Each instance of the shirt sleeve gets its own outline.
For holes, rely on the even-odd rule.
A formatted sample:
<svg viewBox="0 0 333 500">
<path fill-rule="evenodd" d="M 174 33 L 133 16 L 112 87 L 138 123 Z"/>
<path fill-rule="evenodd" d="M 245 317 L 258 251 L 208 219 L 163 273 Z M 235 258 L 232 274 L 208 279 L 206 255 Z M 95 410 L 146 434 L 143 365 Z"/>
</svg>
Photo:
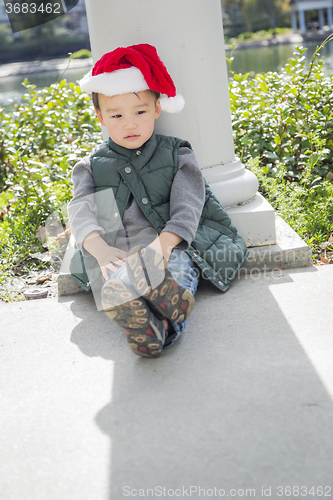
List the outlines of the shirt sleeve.
<svg viewBox="0 0 333 500">
<path fill-rule="evenodd" d="M 95 201 L 95 187 L 90 164 L 89 158 L 84 158 L 77 163 L 74 168 L 72 173 L 73 189 L 73 197 L 68 206 L 68 214 L 71 226 L 71 231 L 78 246 L 85 256 L 90 254 L 82 246 L 84 240 L 91 232 L 96 231 L 102 236 L 105 232 L 102 227 L 98 224 L 97 215 L 97 209 Z"/>
<path fill-rule="evenodd" d="M 188 249 L 194 239 L 204 204 L 205 198 L 205 188 L 203 175 L 192 150 L 186 147 L 183 147 L 178 149 L 178 157 L 179 165 L 178 170 L 174 178 L 170 194 L 170 218 L 162 232 L 165 231 L 171 232 L 179 236 L 184 240 L 176 247 L 182 250 Z"/>
</svg>

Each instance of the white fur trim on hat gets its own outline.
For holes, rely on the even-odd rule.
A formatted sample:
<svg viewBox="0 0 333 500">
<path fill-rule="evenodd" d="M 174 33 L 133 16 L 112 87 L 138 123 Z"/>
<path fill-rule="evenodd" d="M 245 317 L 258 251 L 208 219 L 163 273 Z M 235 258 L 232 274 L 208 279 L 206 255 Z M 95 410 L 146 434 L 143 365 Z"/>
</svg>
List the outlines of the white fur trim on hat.
<svg viewBox="0 0 333 500">
<path fill-rule="evenodd" d="M 114 71 L 110 73 L 103 73 L 92 77 L 92 70 L 83 77 L 79 82 L 81 89 L 85 92 L 94 92 L 103 94 L 109 96 L 118 95 L 133 92 L 138 92 L 149 89 L 149 88 L 140 70 L 134 66 L 131 67 Z"/>
<path fill-rule="evenodd" d="M 94 92 L 103 94 L 109 96 L 119 95 L 132 92 L 138 92 L 148 90 L 149 87 L 140 70 L 137 67 L 133 66 L 128 68 L 122 69 L 107 73 L 103 73 L 95 76 L 92 75 L 92 70 L 83 77 L 79 82 L 81 89 L 85 92 Z M 182 110 L 185 104 L 185 100 L 181 94 L 178 94 L 173 97 L 162 97 L 160 101 L 162 111 L 173 113 L 177 113 Z"/>
<path fill-rule="evenodd" d="M 185 104 L 185 100 L 181 94 L 177 94 L 176 96 L 172 97 L 162 97 L 160 101 L 161 106 L 161 110 L 167 112 L 172 113 L 176 113 L 180 112 L 183 108 Z"/>
</svg>

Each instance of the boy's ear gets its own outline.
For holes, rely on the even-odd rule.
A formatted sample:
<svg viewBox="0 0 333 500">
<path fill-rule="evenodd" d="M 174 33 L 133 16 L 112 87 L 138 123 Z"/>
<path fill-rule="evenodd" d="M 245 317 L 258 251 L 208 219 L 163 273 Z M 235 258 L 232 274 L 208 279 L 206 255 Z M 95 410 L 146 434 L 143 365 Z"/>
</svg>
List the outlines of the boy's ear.
<svg viewBox="0 0 333 500">
<path fill-rule="evenodd" d="M 98 119 L 101 124 L 101 125 L 105 126 L 105 124 L 102 116 L 101 111 L 95 108 L 95 111 L 97 115 Z"/>
<path fill-rule="evenodd" d="M 155 119 L 156 119 L 160 116 L 161 112 L 161 109 L 160 100 L 159 98 L 156 102 L 155 113 Z"/>
</svg>

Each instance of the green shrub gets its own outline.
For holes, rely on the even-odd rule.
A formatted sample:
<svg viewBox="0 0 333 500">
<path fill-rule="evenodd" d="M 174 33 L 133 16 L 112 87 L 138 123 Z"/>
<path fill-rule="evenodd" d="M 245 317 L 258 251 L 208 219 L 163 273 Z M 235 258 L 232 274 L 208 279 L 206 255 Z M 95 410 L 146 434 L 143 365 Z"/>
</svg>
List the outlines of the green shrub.
<svg viewBox="0 0 333 500">
<path fill-rule="evenodd" d="M 305 241 L 312 249 L 314 258 L 321 252 L 320 244 L 327 242 L 333 231 L 333 183 L 328 180 L 322 180 L 320 184 L 310 187 L 303 183 L 290 182 L 284 176 L 281 170 L 281 174 L 274 177 L 269 177 L 259 165 L 259 158 L 250 160 L 246 166 L 255 173 L 259 181 L 261 192 L 279 214 Z"/>
<path fill-rule="evenodd" d="M 240 34 L 237 38 L 237 40 L 243 41 L 244 40 L 252 39 L 254 34 L 251 32 L 244 32 Z"/>
<path fill-rule="evenodd" d="M 301 47 L 296 49 L 295 54 L 280 73 L 257 74 L 252 80 L 248 74 L 234 74 L 230 86 L 230 98 L 233 124 L 235 133 L 235 146 L 238 154 L 245 162 L 252 158 L 260 157 L 260 164 L 266 173 L 273 176 L 283 167 L 285 174 L 290 180 L 299 181 L 306 166 L 312 165 L 312 176 L 324 178 L 333 168 L 332 162 L 333 152 L 333 75 L 324 78 L 321 61 L 315 57 L 310 71 L 306 69 L 304 53 L 306 50 Z"/>
<path fill-rule="evenodd" d="M 82 49 L 78 51 L 77 51 L 72 54 L 72 59 L 80 59 L 91 58 L 92 56 L 91 51 L 90 51 L 87 49 Z"/>
<path fill-rule="evenodd" d="M 44 223 L 48 216 L 55 211 L 62 213 L 62 206 L 68 202 L 72 196 L 71 171 L 74 164 L 81 158 L 87 155 L 101 140 L 101 130 L 89 97 L 76 85 L 65 80 L 36 92 L 35 86 L 23 81 L 27 91 L 20 103 L 15 104 L 9 113 L 0 108 L 0 118 L 2 125 L 0 135 L 0 210 L 2 214 L 0 225 L 0 271 L 25 259 L 31 251 L 31 246 L 38 246 L 41 242 L 36 235 L 37 228 Z"/>
<path fill-rule="evenodd" d="M 276 28 L 274 29 L 269 29 L 267 30 L 263 29 L 258 31 L 252 32 L 244 32 L 240 33 L 237 37 L 230 39 L 229 37 L 225 37 L 227 43 L 245 44 L 249 41 L 260 41 L 264 39 L 270 39 L 277 35 L 293 33 L 290 28 Z"/>
<path fill-rule="evenodd" d="M 309 68 L 306 67 L 304 54 L 306 49 L 299 47 L 280 73 L 257 74 L 252 80 L 249 75 L 233 74 L 230 84 L 230 98 L 235 139 L 236 154 L 245 162 L 249 162 L 249 168 L 254 169 L 259 179 L 263 193 L 286 221 L 313 247 L 327 240 L 333 230 L 332 219 L 333 215 L 332 186 L 333 171 L 333 75 L 324 78 L 322 67 L 318 54 L 325 41 L 315 52 Z"/>
</svg>

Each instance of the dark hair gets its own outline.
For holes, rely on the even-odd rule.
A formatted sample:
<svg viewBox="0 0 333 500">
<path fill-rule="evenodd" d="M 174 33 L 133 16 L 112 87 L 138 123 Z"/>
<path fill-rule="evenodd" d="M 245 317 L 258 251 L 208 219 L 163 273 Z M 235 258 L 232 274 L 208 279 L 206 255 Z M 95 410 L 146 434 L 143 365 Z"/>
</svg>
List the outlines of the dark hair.
<svg viewBox="0 0 333 500">
<path fill-rule="evenodd" d="M 159 99 L 161 94 L 159 93 L 161 92 L 156 92 L 149 89 L 150 92 L 154 95 L 155 99 L 155 103 L 156 103 L 158 99 Z"/>
<path fill-rule="evenodd" d="M 92 92 L 92 98 L 93 104 L 94 106 L 97 111 L 100 111 L 99 102 L 99 94 L 95 92 Z M 155 99 L 155 104 L 157 101 L 160 97 L 160 93 L 158 92 L 153 91 L 149 89 L 148 89 L 150 93 L 151 93 L 154 95 Z"/>
<path fill-rule="evenodd" d="M 99 104 L 99 102 L 98 93 L 94 92 L 92 92 L 92 98 L 93 104 L 96 110 L 100 111 Z"/>
</svg>

